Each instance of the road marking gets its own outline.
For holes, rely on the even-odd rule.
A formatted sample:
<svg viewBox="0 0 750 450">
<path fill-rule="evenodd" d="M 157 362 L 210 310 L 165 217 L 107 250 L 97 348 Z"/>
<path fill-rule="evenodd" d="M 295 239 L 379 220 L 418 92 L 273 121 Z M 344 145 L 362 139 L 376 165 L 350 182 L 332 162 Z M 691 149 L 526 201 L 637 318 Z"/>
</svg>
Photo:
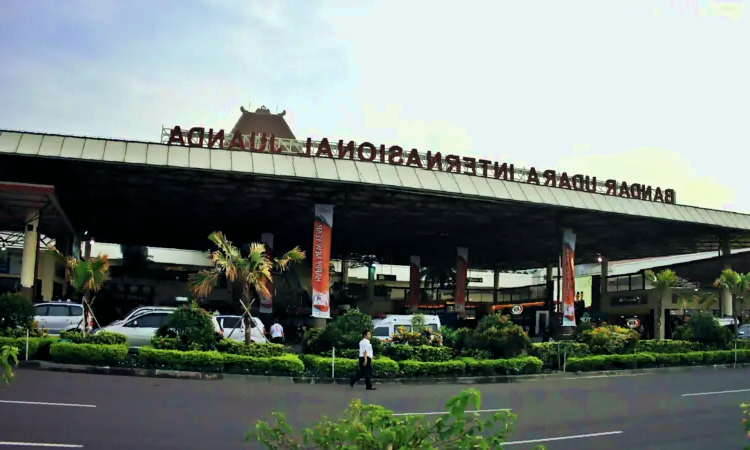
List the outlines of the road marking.
<svg viewBox="0 0 750 450">
<path fill-rule="evenodd" d="M 411 413 L 398 413 L 392 415 L 394 416 L 420 415 L 438 415 L 449 414 L 449 412 L 415 412 Z M 478 410 L 464 411 L 467 413 L 485 413 L 496 412 L 511 411 L 511 409 L 487 409 L 483 410 Z"/>
<path fill-rule="evenodd" d="M 501 444 L 503 445 L 512 445 L 527 444 L 557 441 L 577 439 L 597 437 L 614 435 L 623 434 L 623 431 L 614 431 L 610 432 L 607 432 L 588 434 L 568 436 L 549 438 L 529 440 L 517 441 L 512 441 Z"/>
<path fill-rule="evenodd" d="M 608 378 L 625 377 L 640 376 L 653 375 L 649 373 L 643 373 L 641 374 L 632 374 L 610 375 L 606 375 L 588 376 L 584 376 L 570 377 L 564 379 L 566 380 L 586 379 L 603 378 Z"/>
<path fill-rule="evenodd" d="M 12 442 L 0 441 L 0 446 L 11 446 L 36 447 L 59 448 L 83 448 L 83 445 L 67 444 L 43 443 L 16 442 Z"/>
<path fill-rule="evenodd" d="M 48 406 L 54 406 L 75 407 L 92 408 L 96 408 L 96 405 L 78 404 L 59 403 L 43 402 L 24 401 L 20 401 L 0 400 L 0 403 L 17 404 L 35 405 Z"/>
<path fill-rule="evenodd" d="M 742 389 L 740 390 L 716 391 L 714 392 L 695 393 L 687 394 L 683 394 L 682 397 L 698 396 L 711 395 L 726 394 L 733 393 L 750 392 L 750 389 Z"/>
</svg>

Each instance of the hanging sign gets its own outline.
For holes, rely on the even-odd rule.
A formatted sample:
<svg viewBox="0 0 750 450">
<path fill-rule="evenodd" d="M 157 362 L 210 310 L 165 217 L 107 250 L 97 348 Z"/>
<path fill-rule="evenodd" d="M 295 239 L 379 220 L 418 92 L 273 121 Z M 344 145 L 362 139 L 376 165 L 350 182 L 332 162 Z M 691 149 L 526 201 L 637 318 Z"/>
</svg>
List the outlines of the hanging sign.
<svg viewBox="0 0 750 450">
<path fill-rule="evenodd" d="M 639 319 L 635 318 L 630 318 L 632 319 L 627 319 L 626 324 L 627 327 L 633 329 L 637 328 L 639 327 L 641 323 Z"/>
<path fill-rule="evenodd" d="M 511 309 L 511 313 L 514 315 L 518 315 L 522 313 L 523 311 L 523 306 L 521 305 L 513 305 Z"/>
</svg>

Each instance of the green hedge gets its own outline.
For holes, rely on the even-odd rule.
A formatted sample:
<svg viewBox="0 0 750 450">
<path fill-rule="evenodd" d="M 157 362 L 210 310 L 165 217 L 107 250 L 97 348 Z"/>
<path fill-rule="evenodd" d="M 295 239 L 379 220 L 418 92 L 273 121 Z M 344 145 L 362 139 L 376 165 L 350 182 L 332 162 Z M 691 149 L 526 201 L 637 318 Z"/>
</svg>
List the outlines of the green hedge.
<svg viewBox="0 0 750 450">
<path fill-rule="evenodd" d="M 601 355 L 578 358 L 571 358 L 567 360 L 566 370 L 571 372 L 625 369 L 671 366 L 730 364 L 735 362 L 735 352 L 731 350 L 720 350 L 718 351 L 700 351 L 680 353 L 640 353 L 625 355 Z M 737 350 L 737 362 L 745 362 L 750 360 L 750 350 Z"/>
<path fill-rule="evenodd" d="M 313 355 L 303 355 L 302 358 L 306 371 L 309 376 L 328 378 L 331 376 L 331 372 L 332 358 Z M 385 378 L 397 376 L 399 369 L 399 365 L 391 359 L 386 357 L 377 357 L 373 362 L 373 377 L 378 378 Z M 338 358 L 335 359 L 335 374 L 336 378 L 351 377 L 359 370 L 358 365 L 358 359 Z"/>
<path fill-rule="evenodd" d="M 466 366 L 465 362 L 460 360 L 444 361 L 437 362 L 433 361 L 428 362 L 405 360 L 398 363 L 400 371 L 400 375 L 405 377 L 436 376 L 460 376 L 464 374 Z"/>
<path fill-rule="evenodd" d="M 402 344 L 386 344 L 383 349 L 384 355 L 396 361 L 402 361 L 409 360 L 427 362 L 445 362 L 453 359 L 453 349 L 449 347 L 440 347 L 421 345 L 423 346 L 414 346 Z"/>
<path fill-rule="evenodd" d="M 549 342 L 532 344 L 532 350 L 528 353 L 542 361 L 544 369 L 558 370 L 560 366 L 565 358 L 590 356 L 590 350 L 588 345 L 581 343 L 566 341 L 559 342 Z"/>
<path fill-rule="evenodd" d="M 119 365 L 127 360 L 128 350 L 127 345 L 77 344 L 65 342 L 58 342 L 51 345 L 50 352 L 52 361 L 60 363 L 73 364 L 98 365 L 108 366 L 113 365 Z"/>
<path fill-rule="evenodd" d="M 644 352 L 664 354 L 683 353 L 705 350 L 701 343 L 681 340 L 641 340 L 636 344 L 635 351 L 638 352 Z"/>
<path fill-rule="evenodd" d="M 116 345 L 124 345 L 128 342 L 125 334 L 106 331 L 100 331 L 94 334 L 85 334 L 80 331 L 68 331 L 60 333 L 60 339 L 69 340 L 73 343 L 78 344 Z"/>
<path fill-rule="evenodd" d="M 483 360 L 479 360 L 472 358 L 461 358 L 466 365 L 466 374 L 472 376 L 510 375 L 537 374 L 541 372 L 543 366 L 543 362 L 540 358 L 532 356 L 521 357 L 509 359 Z"/>
<path fill-rule="evenodd" d="M 57 341 L 57 338 L 48 337 L 44 338 L 28 338 L 29 349 L 28 350 L 29 360 L 50 360 L 50 346 Z M 18 338 L 0 337 L 0 348 L 6 345 L 18 347 L 19 351 L 18 355 L 19 359 L 26 359 L 26 338 Z"/>
<path fill-rule="evenodd" d="M 167 370 L 177 370 L 207 372 L 222 372 L 240 374 L 265 375 L 300 375 L 304 369 L 304 364 L 296 355 L 290 354 L 273 357 L 256 357 L 225 353 L 221 353 L 217 351 L 184 351 L 155 349 L 148 347 L 141 347 L 137 359 L 140 366 L 148 368 Z"/>
<path fill-rule="evenodd" d="M 221 339 L 216 346 L 218 351 L 222 353 L 227 353 L 246 356 L 267 358 L 270 357 L 279 357 L 291 352 L 288 348 L 281 344 L 268 343 L 260 344 L 256 343 L 246 344 L 242 342 L 225 339 Z"/>
</svg>

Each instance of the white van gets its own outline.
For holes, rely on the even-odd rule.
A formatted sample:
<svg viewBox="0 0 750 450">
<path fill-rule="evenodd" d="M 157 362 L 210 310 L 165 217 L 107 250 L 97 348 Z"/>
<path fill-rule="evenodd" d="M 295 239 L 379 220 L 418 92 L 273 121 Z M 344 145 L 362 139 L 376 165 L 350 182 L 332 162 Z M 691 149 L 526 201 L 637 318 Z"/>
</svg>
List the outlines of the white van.
<svg viewBox="0 0 750 450">
<path fill-rule="evenodd" d="M 376 319 L 374 322 L 374 328 L 372 336 L 382 341 L 390 340 L 391 335 L 397 332 L 399 327 L 403 327 L 405 331 L 410 332 L 412 331 L 411 321 L 412 315 L 389 315 L 382 319 Z M 431 331 L 436 332 L 440 330 L 441 325 L 440 318 L 436 315 L 424 315 L 425 324 Z"/>
<path fill-rule="evenodd" d="M 226 338 L 242 342 L 245 342 L 245 326 L 242 320 L 242 316 L 236 315 L 215 315 L 216 318 L 223 333 L 224 338 Z M 265 335 L 265 327 L 262 321 L 256 317 L 252 317 L 253 321 L 251 323 L 251 340 L 256 343 L 269 343 Z"/>
</svg>

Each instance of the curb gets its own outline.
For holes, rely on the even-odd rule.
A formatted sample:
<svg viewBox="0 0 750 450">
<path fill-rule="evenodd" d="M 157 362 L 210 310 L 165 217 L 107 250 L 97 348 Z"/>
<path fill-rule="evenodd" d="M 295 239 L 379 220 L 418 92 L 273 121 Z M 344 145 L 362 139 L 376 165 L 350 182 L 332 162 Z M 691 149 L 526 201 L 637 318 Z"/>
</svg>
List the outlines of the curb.
<svg viewBox="0 0 750 450">
<path fill-rule="evenodd" d="M 258 383 L 281 384 L 327 384 L 348 385 L 349 378 L 324 378 L 230 374 L 136 368 L 63 364 L 44 361 L 19 361 L 19 368 L 59 372 L 142 377 L 199 380 L 242 380 Z M 583 372 L 559 372 L 546 374 L 481 376 L 477 377 L 448 377 L 373 379 L 373 384 L 424 385 L 449 384 L 487 384 L 518 383 L 549 380 L 563 380 L 596 378 L 669 373 L 708 371 L 713 370 L 750 368 L 750 363 L 740 363 L 736 365 L 680 366 L 672 367 Z"/>
</svg>

